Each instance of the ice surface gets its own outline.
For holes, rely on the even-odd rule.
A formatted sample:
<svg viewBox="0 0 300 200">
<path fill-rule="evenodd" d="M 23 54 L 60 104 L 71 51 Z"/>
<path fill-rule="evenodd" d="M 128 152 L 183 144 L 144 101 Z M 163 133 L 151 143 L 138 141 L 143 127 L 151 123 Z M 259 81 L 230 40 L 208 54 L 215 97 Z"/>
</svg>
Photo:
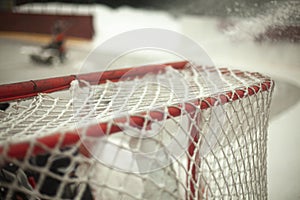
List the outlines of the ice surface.
<svg viewBox="0 0 300 200">
<path fill-rule="evenodd" d="M 270 123 L 268 160 L 269 196 L 271 200 L 284 199 L 296 199 L 300 198 L 300 184 L 299 180 L 300 159 L 299 155 L 300 149 L 300 137 L 299 133 L 300 127 L 299 121 L 300 105 L 299 92 L 300 82 L 300 44 L 285 42 L 270 43 L 272 42 L 256 43 L 248 39 L 234 42 L 227 36 L 223 34 L 218 30 L 217 26 L 220 20 L 213 18 L 190 16 L 186 15 L 176 19 L 170 15 L 164 12 L 140 10 L 125 7 L 115 10 L 102 6 L 98 6 L 90 10 L 91 7 L 87 7 L 77 8 L 80 13 L 94 13 L 95 19 L 96 35 L 89 49 L 93 49 L 97 45 L 111 37 L 122 32 L 139 28 L 152 27 L 170 29 L 190 37 L 196 42 L 204 48 L 215 64 L 230 67 L 235 67 L 245 70 L 258 71 L 269 75 L 278 80 L 278 88 L 275 92 L 272 108 L 274 109 Z M 89 51 L 69 48 L 69 57 L 67 63 L 48 67 L 35 65 L 30 63 L 27 56 L 20 54 L 20 47 L 28 45 L 41 45 L 27 42 L 22 42 L 15 40 L 0 39 L 0 54 L 1 64 L 0 83 L 6 83 L 64 75 L 73 74 L 77 73 L 88 52 Z M 137 57 L 126 59 L 126 64 L 140 62 L 149 58 Z M 253 22 L 257 23 L 255 20 L 241 22 L 240 27 L 248 27 Z M 75 9 L 73 5 L 69 7 L 65 5 L 63 7 L 64 11 Z M 60 4 L 48 5 L 49 10 L 57 8 Z M 30 8 L 23 7 L 23 12 Z M 161 62 L 158 58 L 156 64 Z M 183 44 L 182 48 L 187 48 Z"/>
</svg>

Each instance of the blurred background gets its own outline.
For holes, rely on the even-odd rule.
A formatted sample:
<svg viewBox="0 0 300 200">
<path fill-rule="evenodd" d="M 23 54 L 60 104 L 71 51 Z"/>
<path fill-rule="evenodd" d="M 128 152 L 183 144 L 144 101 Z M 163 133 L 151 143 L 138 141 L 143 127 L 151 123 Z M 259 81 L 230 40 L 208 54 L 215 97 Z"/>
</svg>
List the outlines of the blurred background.
<svg viewBox="0 0 300 200">
<path fill-rule="evenodd" d="M 300 110 L 300 5 L 300 1 L 238 0 L 188 0 L 184 1 L 176 0 L 170 1 L 146 0 L 142 1 L 138 0 L 103 1 L 97 0 L 69 0 L 61 1 L 39 0 L 1 0 L 0 5 L 0 84 L 53 77 L 79 73 L 84 62 L 91 51 L 105 41 L 123 32 L 141 28 L 159 28 L 171 30 L 190 38 L 200 45 L 207 53 L 215 65 L 220 66 L 260 72 L 270 76 L 276 81 L 276 86 L 271 111 L 268 145 L 268 163 L 269 199 L 300 199 L 300 125 L 298 121 Z M 117 62 L 118 67 L 125 67 L 153 63 L 161 63 L 180 59 L 173 56 L 156 53 L 155 56 L 147 54 L 139 54 L 129 55 Z M 57 48 L 61 54 L 53 54 L 40 49 L 44 49 L 57 40 L 61 42 Z M 101 56 L 113 55 L 113 50 L 109 49 Z M 63 32 L 63 40 L 59 37 Z"/>
</svg>

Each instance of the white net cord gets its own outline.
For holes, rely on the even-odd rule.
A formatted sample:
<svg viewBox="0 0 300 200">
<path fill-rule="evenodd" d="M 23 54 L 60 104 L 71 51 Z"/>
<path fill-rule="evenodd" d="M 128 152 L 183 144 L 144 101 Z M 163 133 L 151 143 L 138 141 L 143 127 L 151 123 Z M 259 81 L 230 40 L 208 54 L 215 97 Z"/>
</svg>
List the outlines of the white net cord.
<svg viewBox="0 0 300 200">
<path fill-rule="evenodd" d="M 273 81 L 266 77 L 257 73 L 244 72 L 222 68 L 188 66 L 180 71 L 170 67 L 156 73 L 110 81 L 95 86 L 84 80 L 76 80 L 71 83 L 69 90 L 46 94 L 42 93 L 30 98 L 11 101 L 9 109 L 0 112 L 0 199 L 7 200 L 67 199 L 88 200 L 108 200 L 112 199 L 133 200 L 152 200 L 156 199 L 177 200 L 238 199 L 267 199 L 267 162 L 266 164 L 268 118 L 273 86 Z"/>
</svg>

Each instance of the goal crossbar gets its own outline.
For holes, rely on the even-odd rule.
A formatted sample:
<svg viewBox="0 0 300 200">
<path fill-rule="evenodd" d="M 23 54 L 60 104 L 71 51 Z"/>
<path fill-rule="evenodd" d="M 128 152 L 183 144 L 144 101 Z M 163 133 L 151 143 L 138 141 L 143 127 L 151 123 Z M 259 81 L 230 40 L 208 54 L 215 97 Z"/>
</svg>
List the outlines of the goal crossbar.
<svg viewBox="0 0 300 200">
<path fill-rule="evenodd" d="M 6 111 L 1 111 L 2 120 L 0 139 L 0 184 L 4 179 L 2 191 L 6 191 L 4 199 L 35 194 L 40 197 L 63 199 L 63 197 L 82 199 L 86 199 L 87 188 L 92 187 L 91 192 L 96 199 L 124 197 L 131 199 L 152 199 L 158 198 L 165 199 L 188 199 L 192 200 L 246 198 L 266 199 L 266 137 L 269 109 L 274 83 L 272 79 L 262 74 L 214 67 L 196 66 L 186 61 L 176 62 L 75 75 L 0 85 L 0 101 L 18 105 Z M 139 133 L 157 127 L 161 123 L 165 123 L 160 130 L 161 136 L 155 136 L 148 142 L 133 137 L 122 139 L 130 144 L 116 143 L 118 137 L 107 140 L 103 145 L 107 148 L 113 146 L 121 152 L 132 148 L 142 152 L 152 150 L 158 147 L 168 147 L 164 140 L 169 137 L 178 145 L 178 149 L 182 151 L 184 160 L 176 159 L 172 165 L 148 174 L 139 174 L 121 173 L 113 169 L 106 175 L 107 167 L 94 161 L 92 153 L 83 143 L 82 138 L 99 138 L 117 135 L 122 135 L 124 126 Z M 64 90 L 74 91 L 88 86 L 97 92 L 89 94 L 90 102 L 73 101 L 74 96 L 64 102 L 59 98 L 52 98 L 51 95 Z M 94 179 L 98 174 L 92 170 L 102 170 L 101 181 L 106 176 L 109 180 L 112 172 L 126 177 L 123 184 L 118 183 L 119 187 Z M 67 172 L 60 178 L 52 165 L 57 157 L 70 160 Z M 43 191 L 43 176 L 50 176 L 58 181 L 57 192 L 50 194 L 48 190 Z M 127 179 L 142 182 L 144 188 L 139 195 L 125 190 Z M 82 120 L 88 124 L 75 126 L 70 123 L 77 119 L 72 116 L 72 107 L 80 103 L 80 110 L 75 114 L 81 117 L 80 112 L 84 112 Z M 191 96 L 182 98 L 183 91 L 178 77 L 190 84 Z M 132 112 L 126 112 L 126 116 L 115 114 L 109 109 L 122 109 L 123 102 Z M 18 167 L 19 178 L 6 178 L 14 171 L 6 169 L 12 163 Z M 82 191 L 79 185 L 73 187 L 73 192 L 68 194 L 63 190 L 71 184 L 88 183 Z M 186 149 L 180 142 L 175 133 L 183 134 L 188 138 Z M 40 156 L 54 159 L 41 168 L 36 166 L 41 160 Z M 127 82 L 132 83 L 137 92 L 136 94 L 127 93 Z M 89 181 L 79 173 L 78 168 L 85 170 Z M 173 94 L 165 88 L 163 84 L 176 90 Z M 149 80 L 150 85 L 135 86 Z M 71 155 L 67 152 L 72 149 L 79 154 Z M 137 162 L 138 168 L 142 168 L 144 162 Z M 95 109 L 90 117 L 89 108 Z M 152 192 L 153 188 L 159 191 L 156 195 Z M 150 80 L 156 80 L 158 84 L 152 84 Z M 26 137 L 14 137 L 24 133 Z M 23 179 L 20 183 L 20 176 L 29 176 Z M 31 183 L 32 173 L 35 180 Z M 84 118 L 85 113 L 91 118 Z M 24 185 L 19 192 L 20 184 Z M 89 168 L 83 168 L 87 163 Z M 30 102 L 24 106 L 20 104 Z M 179 71 L 182 76 L 177 76 Z M 75 170 L 77 175 L 73 176 Z M 89 122 L 93 118 L 97 119 Z M 220 79 L 213 76 L 217 75 Z"/>
<path fill-rule="evenodd" d="M 101 84 L 107 81 L 117 81 L 127 73 L 130 71 L 129 77 L 133 78 L 138 76 L 142 76 L 148 73 L 157 73 L 165 68 L 165 67 L 170 66 L 175 69 L 181 70 L 186 66 L 187 62 L 181 62 L 167 63 L 159 65 L 153 65 L 116 70 L 77 75 L 30 81 L 4 85 L 0 85 L 0 102 L 9 101 L 35 96 L 40 93 L 49 93 L 70 88 L 70 83 L 74 80 L 82 80 L 89 81 L 90 84 Z M 190 100 L 189 102 L 185 104 L 185 110 L 187 113 L 191 113 L 195 111 L 195 106 L 204 109 L 234 101 L 247 95 L 251 96 L 260 91 L 262 92 L 270 89 L 273 84 L 273 80 L 267 78 L 262 82 L 257 85 L 253 85 L 246 88 L 238 88 L 234 91 L 228 91 L 199 99 Z M 78 135 L 78 130 L 73 130 L 63 134 L 58 133 L 53 133 L 50 135 L 36 139 L 43 144 L 50 148 L 56 146 L 60 140 L 61 147 L 71 145 L 77 142 L 81 139 Z M 29 143 L 23 143 L 11 144 L 9 148 L 4 151 L 11 157 L 20 158 L 24 157 L 29 147 Z M 105 133 L 107 133 L 107 122 L 91 125 L 86 132 L 87 136 L 99 136 L 99 128 Z M 130 116 L 130 125 L 138 127 L 142 127 L 145 121 L 144 116 Z M 176 117 L 181 115 L 181 109 L 177 108 L 182 106 L 181 105 L 169 105 L 168 110 L 169 116 Z M 160 112 L 150 111 L 149 113 L 153 119 L 160 121 L 163 117 Z M 117 125 L 112 125 L 108 134 L 112 134 L 121 131 L 120 127 Z M 44 152 L 42 148 L 38 146 L 34 146 L 32 151 L 33 155 Z M 128 119 L 123 118 L 114 119 L 115 123 L 125 121 Z M 239 76 L 243 74 L 243 72 L 237 70 L 233 72 Z M 228 73 L 228 70 L 224 68 L 222 71 L 223 74 Z M 4 149 L 0 145 L 0 153 L 3 153 Z M 258 73 L 254 73 L 252 74 L 259 75 Z"/>
</svg>

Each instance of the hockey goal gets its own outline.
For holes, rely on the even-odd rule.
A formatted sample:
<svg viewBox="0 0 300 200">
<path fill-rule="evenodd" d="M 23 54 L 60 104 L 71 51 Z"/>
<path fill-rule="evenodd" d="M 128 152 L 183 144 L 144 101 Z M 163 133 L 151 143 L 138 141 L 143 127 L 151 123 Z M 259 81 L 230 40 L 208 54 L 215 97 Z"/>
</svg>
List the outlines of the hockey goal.
<svg viewBox="0 0 300 200">
<path fill-rule="evenodd" d="M 187 62 L 176 62 L 159 65 L 155 65 L 40 80 L 9 84 L 0 86 L 0 102 L 9 102 L 9 107 L 0 113 L 0 199 L 14 199 L 19 200 L 32 199 L 98 199 L 102 200 L 119 199 L 246 199 L 267 199 L 267 131 L 270 103 L 274 82 L 269 78 L 258 73 L 245 72 L 223 68 L 195 66 Z"/>
</svg>

